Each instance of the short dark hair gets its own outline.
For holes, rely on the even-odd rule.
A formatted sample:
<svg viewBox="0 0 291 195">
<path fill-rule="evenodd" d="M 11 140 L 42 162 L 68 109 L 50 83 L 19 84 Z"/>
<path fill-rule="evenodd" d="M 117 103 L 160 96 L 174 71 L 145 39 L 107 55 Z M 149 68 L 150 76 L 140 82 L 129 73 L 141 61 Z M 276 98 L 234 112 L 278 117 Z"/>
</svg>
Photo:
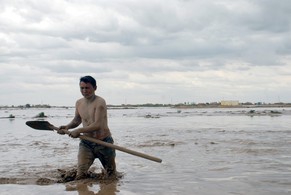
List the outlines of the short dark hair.
<svg viewBox="0 0 291 195">
<path fill-rule="evenodd" d="M 80 78 L 80 84 L 82 82 L 86 83 L 90 83 L 93 87 L 97 87 L 96 82 L 96 80 L 91 76 L 84 76 Z"/>
</svg>

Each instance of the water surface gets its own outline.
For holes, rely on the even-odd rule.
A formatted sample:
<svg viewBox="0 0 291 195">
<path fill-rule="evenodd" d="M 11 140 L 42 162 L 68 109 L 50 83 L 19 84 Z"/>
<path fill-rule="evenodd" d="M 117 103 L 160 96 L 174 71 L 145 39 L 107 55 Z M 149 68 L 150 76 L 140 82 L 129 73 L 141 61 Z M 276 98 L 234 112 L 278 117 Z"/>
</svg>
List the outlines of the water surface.
<svg viewBox="0 0 291 195">
<path fill-rule="evenodd" d="M 291 141 L 291 110 L 287 108 L 255 108 L 255 113 L 248 108 L 210 109 L 143 108 L 133 109 L 109 109 L 109 123 L 116 145 L 151 155 L 162 159 L 163 163 L 158 163 L 118 151 L 116 159 L 118 170 L 124 175 L 120 180 L 110 183 L 99 182 L 87 185 L 71 186 L 64 184 L 37 185 L 36 181 L 41 178 L 54 179 L 58 169 L 69 169 L 75 166 L 79 140 L 59 135 L 55 132 L 34 130 L 26 126 L 25 122 L 29 120 L 37 120 L 33 117 L 42 112 L 49 116 L 45 119 L 57 126 L 68 123 L 73 117 L 74 109 L 56 108 L 49 109 L 0 109 L 0 117 L 4 117 L 14 114 L 14 119 L 0 118 L 0 148 L 1 156 L 0 167 L 1 177 L 0 194 L 84 194 L 162 194 L 257 194 L 291 194 L 291 157 L 290 153 Z M 97 159 L 93 165 L 97 172 L 101 172 L 101 165 Z"/>
</svg>

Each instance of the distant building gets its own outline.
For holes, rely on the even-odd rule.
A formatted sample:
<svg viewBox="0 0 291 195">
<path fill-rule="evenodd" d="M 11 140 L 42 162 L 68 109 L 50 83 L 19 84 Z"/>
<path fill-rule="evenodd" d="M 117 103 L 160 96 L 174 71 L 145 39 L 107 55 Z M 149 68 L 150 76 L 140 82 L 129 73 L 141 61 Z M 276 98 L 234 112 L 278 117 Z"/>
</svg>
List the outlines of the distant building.
<svg viewBox="0 0 291 195">
<path fill-rule="evenodd" d="M 238 106 L 239 105 L 239 101 L 235 100 L 224 100 L 222 101 L 221 102 L 221 106 Z"/>
</svg>

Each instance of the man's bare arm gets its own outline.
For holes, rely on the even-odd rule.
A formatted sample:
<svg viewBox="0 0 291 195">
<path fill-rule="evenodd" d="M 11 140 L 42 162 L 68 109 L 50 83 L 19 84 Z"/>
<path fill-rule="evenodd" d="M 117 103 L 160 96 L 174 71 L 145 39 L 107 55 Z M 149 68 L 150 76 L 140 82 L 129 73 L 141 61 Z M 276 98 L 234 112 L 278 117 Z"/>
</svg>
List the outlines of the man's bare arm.
<svg viewBox="0 0 291 195">
<path fill-rule="evenodd" d="M 78 116 L 75 116 L 72 121 L 68 124 L 66 126 L 67 129 L 72 129 L 77 127 L 81 124 L 82 120 L 81 122 L 81 118 L 78 114 Z"/>
<path fill-rule="evenodd" d="M 62 129 L 66 130 L 71 129 L 78 127 L 81 123 L 81 121 L 82 123 L 81 118 L 77 110 L 78 102 L 76 104 L 75 115 L 73 119 L 69 124 L 62 126 L 60 126 L 58 131 L 56 131 L 60 134 L 65 134 L 64 130 L 63 132 Z"/>
</svg>

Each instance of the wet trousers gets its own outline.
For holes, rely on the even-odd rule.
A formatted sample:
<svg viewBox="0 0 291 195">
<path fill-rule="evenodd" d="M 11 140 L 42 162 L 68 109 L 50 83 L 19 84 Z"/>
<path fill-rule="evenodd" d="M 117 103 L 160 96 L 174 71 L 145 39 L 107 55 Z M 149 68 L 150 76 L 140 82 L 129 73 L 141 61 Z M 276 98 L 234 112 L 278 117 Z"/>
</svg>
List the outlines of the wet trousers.
<svg viewBox="0 0 291 195">
<path fill-rule="evenodd" d="M 115 158 L 116 154 L 115 153 L 115 149 L 109 148 L 86 140 L 81 140 L 79 146 L 78 158 L 77 177 L 82 177 L 80 176 L 86 175 L 90 167 L 94 162 L 94 161 L 97 157 L 100 161 L 107 174 L 110 175 L 115 174 L 116 170 Z M 111 136 L 109 136 L 102 140 L 102 141 L 110 143 L 114 142 Z"/>
</svg>

